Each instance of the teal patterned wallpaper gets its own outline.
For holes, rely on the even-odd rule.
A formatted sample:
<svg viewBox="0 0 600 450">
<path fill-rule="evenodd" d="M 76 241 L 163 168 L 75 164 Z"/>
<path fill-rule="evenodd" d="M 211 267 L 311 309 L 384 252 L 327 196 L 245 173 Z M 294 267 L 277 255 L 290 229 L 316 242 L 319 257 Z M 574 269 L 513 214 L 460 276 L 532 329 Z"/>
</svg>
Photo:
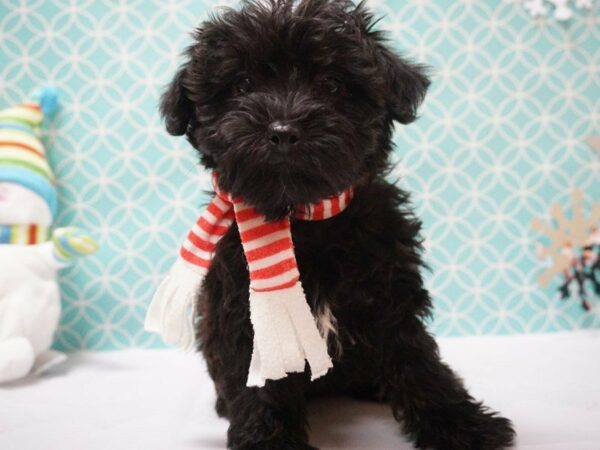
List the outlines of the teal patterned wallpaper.
<svg viewBox="0 0 600 450">
<path fill-rule="evenodd" d="M 600 158 L 582 143 L 586 136 L 600 133 L 600 4 L 590 11 L 577 11 L 572 19 L 560 24 L 550 17 L 534 19 L 518 4 L 497 0 L 382 0 L 370 2 L 399 50 L 433 67 L 434 82 L 418 123 L 396 131 L 398 165 L 390 176 L 414 192 L 414 203 L 425 224 L 427 259 L 433 270 L 426 276 L 437 307 L 432 327 L 440 335 L 541 332 L 600 326 L 598 298 L 590 312 L 584 312 L 577 301 L 560 301 L 556 282 L 544 290 L 536 282 L 544 267 L 534 253 L 540 237 L 529 228 L 533 216 L 547 217 L 551 202 L 569 203 L 574 187 L 584 190 L 586 208 L 600 199 Z M 191 29 L 219 2 L 168 0 L 1 0 L 0 5 L 0 107 L 25 99 L 37 86 L 48 82 L 60 88 L 62 109 L 45 135 L 59 184 L 60 207 L 59 224 L 75 224 L 92 232 L 101 242 L 101 252 L 61 274 L 64 312 L 57 338 L 57 347 L 102 349 L 161 346 L 158 338 L 142 331 L 145 308 L 156 286 L 173 260 L 186 229 L 197 216 L 209 178 L 196 167 L 194 155 L 184 139 L 169 137 L 156 112 L 158 95 L 177 67 L 178 55 L 188 41 Z"/>
</svg>

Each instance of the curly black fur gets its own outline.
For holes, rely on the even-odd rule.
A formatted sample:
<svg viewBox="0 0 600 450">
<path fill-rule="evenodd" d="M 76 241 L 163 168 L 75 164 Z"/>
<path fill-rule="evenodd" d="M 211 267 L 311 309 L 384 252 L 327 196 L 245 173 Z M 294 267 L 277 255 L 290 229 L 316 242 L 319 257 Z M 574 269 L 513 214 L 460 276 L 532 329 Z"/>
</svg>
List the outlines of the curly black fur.
<svg viewBox="0 0 600 450">
<path fill-rule="evenodd" d="M 198 301 L 201 321 L 196 334 L 218 393 L 217 412 L 229 419 L 228 446 L 233 449 L 308 449 L 306 400 L 314 394 L 339 392 L 390 403 L 394 414 L 419 448 L 450 450 L 486 450 L 511 446 L 514 434 L 510 422 L 473 400 L 454 373 L 440 359 L 437 346 L 423 324 L 432 306 L 421 276 L 420 222 L 411 213 L 408 195 L 384 180 L 392 145 L 393 120 L 406 125 L 414 120 L 429 83 L 423 68 L 393 54 L 381 33 L 373 29 L 375 20 L 363 4 L 356 6 L 346 0 L 282 0 L 269 2 L 245 2 L 239 10 L 228 9 L 202 24 L 194 33 L 195 43 L 186 51 L 186 61 L 162 98 L 161 110 L 170 134 L 185 135 L 200 154 L 203 165 L 219 172 L 220 188 L 243 197 L 271 219 L 291 213 L 299 206 L 355 186 L 355 196 L 348 210 L 331 219 L 318 222 L 293 221 L 292 230 L 302 282 L 314 313 L 327 308 L 337 321 L 337 334 L 329 342 L 335 368 L 326 376 L 311 383 L 306 373 L 267 383 L 263 389 L 246 387 L 253 338 L 248 309 L 249 276 L 235 225 L 221 241 Z M 288 124 L 294 128 L 294 145 L 273 144 L 268 126 L 275 122 Z"/>
</svg>

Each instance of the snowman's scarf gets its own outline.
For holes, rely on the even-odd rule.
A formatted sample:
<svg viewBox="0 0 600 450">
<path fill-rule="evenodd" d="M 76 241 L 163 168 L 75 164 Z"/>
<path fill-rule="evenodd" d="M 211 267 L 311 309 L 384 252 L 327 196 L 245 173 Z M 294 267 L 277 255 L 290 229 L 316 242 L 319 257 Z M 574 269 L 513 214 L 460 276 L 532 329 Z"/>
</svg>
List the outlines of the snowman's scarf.
<svg viewBox="0 0 600 450">
<path fill-rule="evenodd" d="M 319 333 L 301 285 L 293 245 L 289 218 L 269 222 L 250 205 L 244 202 L 242 198 L 235 198 L 218 188 L 215 174 L 213 178 L 216 195 L 190 231 L 180 251 L 180 256 L 168 275 L 159 287 L 148 310 L 145 325 L 147 330 L 160 333 L 166 342 L 189 350 L 194 344 L 193 318 L 194 314 L 193 307 L 197 293 L 210 266 L 218 241 L 226 234 L 233 222 L 237 223 L 249 271 L 250 283 L 250 293 L 249 297 L 250 317 L 254 331 L 254 345 L 247 386 L 263 386 L 266 380 L 284 379 L 288 373 L 305 371 L 305 359 L 309 363 L 312 380 L 325 374 L 332 366 L 326 343 Z M 337 196 L 322 200 L 303 209 L 294 217 L 304 220 L 323 220 L 334 216 L 345 209 L 352 197 L 352 190 L 348 189 Z"/>
<path fill-rule="evenodd" d="M 9 244 L 32 245 L 39 244 L 48 241 L 49 235 L 49 228 L 45 226 L 33 224 L 28 225 L 0 225 L 0 244 Z"/>
</svg>

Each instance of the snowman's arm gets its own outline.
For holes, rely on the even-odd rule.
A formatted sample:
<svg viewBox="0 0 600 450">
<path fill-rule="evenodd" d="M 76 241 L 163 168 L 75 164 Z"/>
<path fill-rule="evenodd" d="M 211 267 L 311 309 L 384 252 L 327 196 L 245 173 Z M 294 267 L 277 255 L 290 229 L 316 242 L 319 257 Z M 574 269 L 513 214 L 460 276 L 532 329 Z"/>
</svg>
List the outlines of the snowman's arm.
<svg viewBox="0 0 600 450">
<path fill-rule="evenodd" d="M 45 261 L 49 266 L 58 270 L 71 264 L 75 259 L 95 253 L 98 248 L 98 244 L 92 237 L 73 227 L 67 227 L 54 230 L 52 240 L 42 244 L 39 247 Z"/>
</svg>

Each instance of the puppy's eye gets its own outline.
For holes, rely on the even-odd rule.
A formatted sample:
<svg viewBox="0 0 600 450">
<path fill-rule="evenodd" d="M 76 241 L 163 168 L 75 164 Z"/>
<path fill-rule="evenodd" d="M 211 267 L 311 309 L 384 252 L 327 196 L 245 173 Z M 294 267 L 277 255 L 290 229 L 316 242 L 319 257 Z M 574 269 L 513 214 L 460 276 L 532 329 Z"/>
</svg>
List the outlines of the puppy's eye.
<svg viewBox="0 0 600 450">
<path fill-rule="evenodd" d="M 247 77 L 240 79 L 236 84 L 234 89 L 237 94 L 245 94 L 251 91 L 252 89 L 252 81 Z"/>
<path fill-rule="evenodd" d="M 344 86 L 342 82 L 338 79 L 334 77 L 328 76 L 322 79 L 320 83 L 322 89 L 326 92 L 330 94 L 335 95 L 342 94 L 344 91 Z"/>
</svg>

